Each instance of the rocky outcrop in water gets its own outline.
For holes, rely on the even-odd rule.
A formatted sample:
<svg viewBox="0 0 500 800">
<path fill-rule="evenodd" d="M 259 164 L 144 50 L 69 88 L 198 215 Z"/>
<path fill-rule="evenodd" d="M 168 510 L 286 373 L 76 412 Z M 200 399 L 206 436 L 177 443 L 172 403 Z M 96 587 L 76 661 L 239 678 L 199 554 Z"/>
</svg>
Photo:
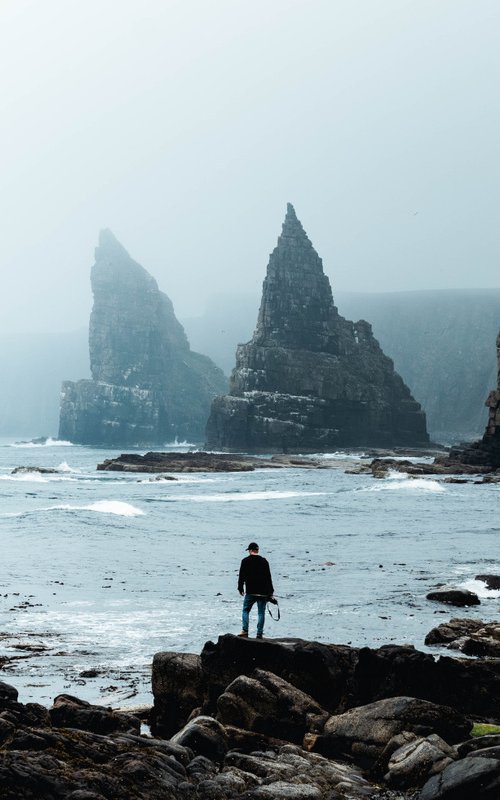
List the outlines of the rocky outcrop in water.
<svg viewBox="0 0 500 800">
<path fill-rule="evenodd" d="M 293 207 L 289 204 L 281 235 L 269 261 L 256 330 L 251 341 L 238 347 L 228 395 L 214 399 L 207 427 L 207 444 L 209 448 L 261 452 L 325 451 L 340 446 L 425 446 L 428 442 L 424 413 L 394 369 L 392 361 L 384 355 L 367 321 L 351 322 L 341 317 L 333 301 L 329 280 L 323 271 L 322 263 L 295 214 Z"/>
<path fill-rule="evenodd" d="M 457 471 L 460 471 L 460 466 L 479 468 L 483 471 L 487 470 L 494 471 L 500 468 L 500 332 L 496 339 L 497 367 L 497 388 L 491 391 L 486 401 L 486 405 L 488 409 L 488 419 L 485 431 L 481 440 L 468 444 L 463 444 L 452 448 L 445 459 L 440 458 L 436 459 L 436 463 L 442 463 L 450 468 L 457 464 Z"/>
<path fill-rule="evenodd" d="M 196 442 L 202 439 L 211 399 L 227 385 L 223 374 L 207 357 L 191 351 L 183 328 L 176 318 L 170 299 L 159 290 L 155 280 L 144 268 L 134 261 L 109 231 L 102 231 L 91 276 L 94 300 L 89 329 L 90 362 L 92 379 L 63 383 L 61 400 L 59 437 L 76 443 L 116 445 L 159 444 L 177 438 Z"/>
</svg>

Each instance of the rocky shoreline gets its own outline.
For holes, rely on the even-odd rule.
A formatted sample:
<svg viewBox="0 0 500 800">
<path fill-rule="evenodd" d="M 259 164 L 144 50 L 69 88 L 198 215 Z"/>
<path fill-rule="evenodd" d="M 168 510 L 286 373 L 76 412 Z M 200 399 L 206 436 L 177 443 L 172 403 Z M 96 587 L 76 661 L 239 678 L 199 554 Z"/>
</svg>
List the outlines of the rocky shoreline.
<svg viewBox="0 0 500 800">
<path fill-rule="evenodd" d="M 216 472 L 249 471 L 260 469 L 299 468 L 304 469 L 342 469 L 352 472 L 356 472 L 352 459 L 346 454 L 345 458 L 339 457 L 278 454 L 257 456 L 244 453 L 219 453 L 200 451 L 178 452 L 166 452 L 152 451 L 143 455 L 136 453 L 124 453 L 117 457 L 108 459 L 96 466 L 99 471 L 142 472 L 158 473 L 167 472 Z M 435 449 L 410 451 L 406 449 L 400 451 L 396 448 L 392 450 L 359 450 L 359 458 L 373 458 L 381 463 L 411 463 L 394 460 L 399 452 L 409 455 L 423 456 L 428 455 L 434 456 L 439 450 Z M 370 471 L 371 467 L 363 464 L 358 471 Z M 27 467 L 17 469 L 33 469 Z"/>
<path fill-rule="evenodd" d="M 168 652 L 155 655 L 152 671 L 153 708 L 147 718 L 153 736 L 141 733 L 145 710 L 130 712 L 92 705 L 69 695 L 58 695 L 49 709 L 34 703 L 20 704 L 16 688 L 0 682 L 0 795 L 7 800 L 113 800 L 118 797 L 157 800 L 316 800 L 412 798 L 416 800 L 496 800 L 500 795 L 500 731 L 472 737 L 473 721 L 500 723 L 500 658 L 437 658 L 408 646 L 389 645 L 374 649 L 290 639 L 247 640 L 229 634 L 206 644 L 200 654 Z"/>
</svg>

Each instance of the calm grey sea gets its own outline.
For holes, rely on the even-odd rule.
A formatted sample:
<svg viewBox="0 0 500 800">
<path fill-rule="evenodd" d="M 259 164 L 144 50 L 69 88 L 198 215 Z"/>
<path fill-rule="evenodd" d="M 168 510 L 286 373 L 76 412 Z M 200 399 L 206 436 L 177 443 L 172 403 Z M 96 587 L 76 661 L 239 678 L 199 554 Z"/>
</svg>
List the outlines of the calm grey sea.
<svg viewBox="0 0 500 800">
<path fill-rule="evenodd" d="M 199 652 L 206 641 L 228 632 L 239 633 L 241 601 L 236 589 L 238 567 L 249 541 L 256 540 L 270 562 L 282 614 L 280 622 L 267 618 L 265 634 L 270 637 L 301 637 L 320 641 L 375 646 L 385 643 L 410 643 L 425 651 L 424 638 L 429 629 L 453 616 L 468 616 L 491 620 L 499 617 L 500 595 L 474 579 L 480 573 L 500 573 L 499 538 L 500 485 L 446 484 L 434 478 L 411 479 L 396 473 L 381 481 L 365 475 L 348 475 L 341 469 L 310 470 L 290 469 L 234 474 L 198 474 L 178 476 L 176 481 L 156 480 L 154 476 L 96 472 L 96 464 L 116 453 L 49 441 L 45 446 L 19 445 L 4 439 L 0 444 L 0 658 L 9 657 L 0 678 L 18 687 L 21 702 L 36 701 L 48 705 L 59 692 L 70 692 L 88 700 L 114 705 L 150 702 L 150 667 L 154 653 L 164 650 Z M 466 587 L 480 594 L 481 606 L 467 610 L 455 609 L 426 601 L 425 594 L 440 583 Z M 11 470 L 20 465 L 58 468 L 58 474 L 44 475 L 35 472 L 12 475 Z"/>
</svg>

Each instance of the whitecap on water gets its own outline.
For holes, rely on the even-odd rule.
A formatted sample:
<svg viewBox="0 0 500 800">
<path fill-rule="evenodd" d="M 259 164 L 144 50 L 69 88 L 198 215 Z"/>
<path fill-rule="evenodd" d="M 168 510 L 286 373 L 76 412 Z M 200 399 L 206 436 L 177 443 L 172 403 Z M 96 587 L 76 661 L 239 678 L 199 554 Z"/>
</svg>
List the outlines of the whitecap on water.
<svg viewBox="0 0 500 800">
<path fill-rule="evenodd" d="M 435 480 L 429 480 L 421 478 L 409 479 L 407 477 L 402 480 L 400 475 L 398 480 L 392 476 L 388 481 L 382 479 L 378 481 L 377 485 L 365 487 L 360 491 L 378 492 L 385 491 L 396 491 L 400 490 L 409 491 L 422 491 L 432 493 L 440 493 L 445 492 L 445 487 L 439 482 Z"/>
<path fill-rule="evenodd" d="M 62 447 L 75 446 L 72 442 L 65 440 L 60 440 L 49 437 L 45 441 L 15 442 L 10 444 L 11 447 L 20 448 L 26 448 L 55 447 Z"/>
<path fill-rule="evenodd" d="M 112 514 L 123 516 L 137 516 L 145 514 L 142 510 L 126 502 L 113 500 L 101 500 L 91 504 L 85 505 L 72 505 L 68 504 L 53 506 L 40 510 L 48 511 L 57 510 L 80 511 L 89 511 Z"/>
<path fill-rule="evenodd" d="M 0 480 L 12 481 L 19 482 L 27 482 L 48 483 L 50 479 L 37 472 L 22 472 L 14 474 L 0 475 Z"/>
<path fill-rule="evenodd" d="M 203 495 L 191 495 L 172 497 L 167 498 L 170 500 L 184 502 L 182 501 L 203 502 L 234 502 L 262 500 L 291 499 L 289 498 L 326 495 L 326 492 L 307 492 L 285 491 L 255 491 L 253 492 L 229 492 L 221 494 Z"/>
<path fill-rule="evenodd" d="M 500 590 L 489 589 L 485 582 L 475 579 L 471 579 L 460 584 L 461 588 L 468 590 L 476 594 L 481 599 L 496 599 L 500 598 Z"/>
<path fill-rule="evenodd" d="M 59 464 L 57 468 L 60 472 L 67 473 L 79 473 L 82 471 L 81 470 L 70 467 L 68 463 L 64 461 Z"/>
</svg>

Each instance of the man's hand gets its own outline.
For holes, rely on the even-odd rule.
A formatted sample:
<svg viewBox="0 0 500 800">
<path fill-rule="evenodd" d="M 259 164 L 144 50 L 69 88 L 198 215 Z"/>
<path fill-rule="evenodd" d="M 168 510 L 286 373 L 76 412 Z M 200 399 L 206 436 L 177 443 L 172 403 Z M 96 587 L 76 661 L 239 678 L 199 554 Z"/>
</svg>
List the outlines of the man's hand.
<svg viewBox="0 0 500 800">
<path fill-rule="evenodd" d="M 243 596 L 244 594 L 244 592 L 243 591 L 239 591 L 240 596 Z"/>
</svg>

